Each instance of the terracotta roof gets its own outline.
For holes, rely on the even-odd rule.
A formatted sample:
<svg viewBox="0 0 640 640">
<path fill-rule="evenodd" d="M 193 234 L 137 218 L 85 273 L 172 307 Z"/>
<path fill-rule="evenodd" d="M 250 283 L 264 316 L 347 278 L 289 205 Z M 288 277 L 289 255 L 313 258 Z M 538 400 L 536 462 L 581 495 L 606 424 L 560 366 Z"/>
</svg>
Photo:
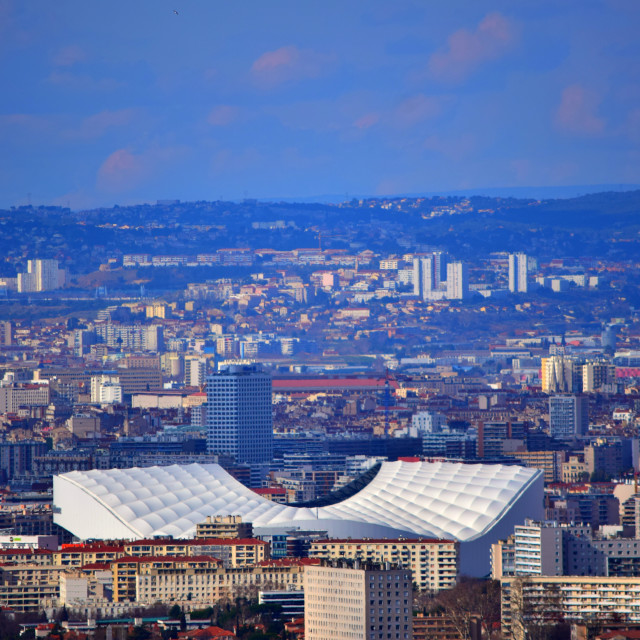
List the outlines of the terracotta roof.
<svg viewBox="0 0 640 640">
<path fill-rule="evenodd" d="M 125 556 L 120 558 L 113 560 L 111 564 L 130 563 L 165 562 L 202 562 L 206 561 L 218 563 L 222 563 L 220 559 L 209 556 Z"/>
<path fill-rule="evenodd" d="M 413 544 L 423 543 L 427 544 L 444 543 L 454 543 L 454 540 L 433 538 L 389 539 L 384 538 L 378 539 L 366 539 L 368 538 L 354 539 L 349 538 L 347 539 L 334 539 L 318 540 L 317 543 L 332 544 L 402 544 L 406 543 Z"/>
<path fill-rule="evenodd" d="M 205 538 L 201 539 L 148 539 L 133 541 L 127 544 L 128 547 L 141 545 L 150 546 L 199 546 L 222 545 L 243 545 L 254 544 L 267 545 L 265 541 L 254 538 Z"/>
</svg>

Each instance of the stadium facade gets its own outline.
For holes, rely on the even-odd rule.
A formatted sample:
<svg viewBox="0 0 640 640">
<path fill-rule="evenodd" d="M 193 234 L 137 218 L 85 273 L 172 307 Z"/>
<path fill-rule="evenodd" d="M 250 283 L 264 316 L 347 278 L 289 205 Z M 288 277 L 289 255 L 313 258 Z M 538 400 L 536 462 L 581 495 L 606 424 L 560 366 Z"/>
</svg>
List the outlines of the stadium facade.
<svg viewBox="0 0 640 640">
<path fill-rule="evenodd" d="M 144 468 L 76 471 L 54 477 L 54 521 L 81 539 L 137 539 L 158 536 L 193 537 L 197 525 L 211 515 L 241 515 L 244 521 L 252 522 L 257 535 L 284 532 L 294 529 L 326 532 L 330 537 L 379 538 L 420 537 L 455 539 L 460 541 L 462 573 L 479 576 L 489 573 L 490 545 L 506 536 L 526 518 L 541 519 L 543 515 L 543 471 L 515 466 L 397 461 L 383 463 L 368 484 L 343 500 L 324 506 L 294 506 L 274 503 L 261 497 L 240 483 L 217 464 L 195 464 Z"/>
</svg>

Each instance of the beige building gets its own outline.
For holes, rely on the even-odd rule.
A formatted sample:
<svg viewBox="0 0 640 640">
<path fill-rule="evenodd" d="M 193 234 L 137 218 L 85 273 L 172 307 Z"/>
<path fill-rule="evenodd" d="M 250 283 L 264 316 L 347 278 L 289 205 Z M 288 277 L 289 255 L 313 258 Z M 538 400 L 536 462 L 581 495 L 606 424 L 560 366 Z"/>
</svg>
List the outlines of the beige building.
<svg viewBox="0 0 640 640">
<path fill-rule="evenodd" d="M 269 544 L 265 541 L 252 538 L 225 539 L 209 538 L 210 539 L 178 540 L 169 539 L 161 540 L 142 540 L 125 544 L 125 555 L 132 556 L 198 556 L 203 555 L 212 556 L 221 560 L 224 566 L 234 568 L 251 566 L 270 559 Z"/>
<path fill-rule="evenodd" d="M 614 623 L 619 626 L 640 623 L 640 583 L 637 578 L 617 578 L 609 577 L 557 576 L 553 577 L 538 576 L 522 578 L 509 577 L 501 580 L 502 594 L 502 630 L 504 637 L 516 640 L 525 640 L 530 634 L 531 628 L 538 628 L 554 624 L 561 619 L 567 622 L 592 623 Z"/>
<path fill-rule="evenodd" d="M 28 564 L 5 565 L 0 568 L 0 606 L 5 607 L 21 612 L 37 612 L 48 606 L 52 606 L 57 600 L 59 593 L 59 574 L 67 569 L 59 565 Z"/>
<path fill-rule="evenodd" d="M 412 625 L 412 576 L 409 570 L 355 562 L 351 565 L 343 561 L 334 566 L 326 562 L 321 565 L 306 567 L 304 578 L 305 606 L 305 640 L 373 640 L 382 639 L 405 640 L 413 638 Z"/>
<path fill-rule="evenodd" d="M 554 451 L 505 451 L 504 454 L 517 458 L 522 462 L 522 466 L 530 468 L 537 468 L 544 471 L 544 480 L 545 484 L 556 482 L 560 480 L 564 457 L 564 452 Z"/>
<path fill-rule="evenodd" d="M 331 539 L 311 542 L 310 557 L 330 560 L 342 558 L 377 563 L 389 562 L 412 571 L 413 581 L 419 591 L 428 591 L 435 592 L 453 587 L 456 583 L 459 567 L 459 542 L 451 540 L 429 539 Z"/>
<path fill-rule="evenodd" d="M 0 413 L 16 413 L 20 407 L 43 406 L 48 406 L 50 403 L 50 389 L 48 384 L 14 384 L 4 387 L 0 387 Z"/>
<path fill-rule="evenodd" d="M 562 464 L 562 483 L 575 483 L 584 481 L 585 474 L 589 475 L 587 464 L 577 456 L 570 456 L 568 461 Z"/>
<path fill-rule="evenodd" d="M 158 602 L 188 602 L 190 607 L 232 599 L 239 595 L 257 595 L 258 589 L 286 589 L 290 586 L 300 588 L 303 581 L 303 573 L 310 560 L 270 561 L 253 567 L 235 568 L 224 568 L 217 559 L 209 556 L 152 556 L 148 557 L 125 557 L 112 562 L 113 580 L 113 598 L 115 602 L 135 602 L 139 604 L 152 604 Z"/>
<path fill-rule="evenodd" d="M 205 521 L 196 525 L 196 539 L 209 538 L 252 538 L 253 534 L 253 527 L 251 522 L 243 522 L 241 515 L 232 515 L 228 516 L 208 516 Z"/>
</svg>

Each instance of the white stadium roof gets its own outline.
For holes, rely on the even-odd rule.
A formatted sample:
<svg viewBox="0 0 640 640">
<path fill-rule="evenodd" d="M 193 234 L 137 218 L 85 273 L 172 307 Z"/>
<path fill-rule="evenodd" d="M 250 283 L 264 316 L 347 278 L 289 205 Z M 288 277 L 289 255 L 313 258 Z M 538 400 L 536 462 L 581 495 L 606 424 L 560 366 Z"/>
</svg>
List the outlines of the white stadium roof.
<svg viewBox="0 0 640 640">
<path fill-rule="evenodd" d="M 55 522 L 81 539 L 132 539 L 166 535 L 181 538 L 194 536 L 196 525 L 212 515 L 241 515 L 244 521 L 252 522 L 257 534 L 279 532 L 293 529 L 326 531 L 330 537 L 422 537 L 455 539 L 463 543 L 482 542 L 484 547 L 509 533 L 526 517 L 540 518 L 542 509 L 542 471 L 516 466 L 398 461 L 384 462 L 373 480 L 358 492 L 338 503 L 320 507 L 296 507 L 271 502 L 241 484 L 217 464 L 195 464 L 145 468 L 75 471 L 54 477 Z M 483 572 L 489 555 L 478 569 L 468 566 L 472 573 Z"/>
</svg>

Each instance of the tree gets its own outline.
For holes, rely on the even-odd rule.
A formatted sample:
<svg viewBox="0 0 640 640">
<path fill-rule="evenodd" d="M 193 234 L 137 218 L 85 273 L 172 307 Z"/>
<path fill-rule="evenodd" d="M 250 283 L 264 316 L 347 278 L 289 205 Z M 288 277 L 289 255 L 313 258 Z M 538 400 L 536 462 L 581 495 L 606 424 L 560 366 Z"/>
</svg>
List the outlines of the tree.
<svg viewBox="0 0 640 640">
<path fill-rule="evenodd" d="M 181 608 L 179 605 L 175 604 L 169 610 L 168 615 L 170 619 L 175 620 L 179 619 L 182 612 Z"/>
<path fill-rule="evenodd" d="M 500 583 L 496 581 L 475 579 L 463 575 L 454 588 L 439 593 L 435 600 L 442 607 L 456 629 L 461 638 L 466 639 L 470 638 L 470 625 L 473 618 L 479 617 L 483 628 L 488 632 L 492 627 L 494 623 L 500 621 Z"/>
</svg>

